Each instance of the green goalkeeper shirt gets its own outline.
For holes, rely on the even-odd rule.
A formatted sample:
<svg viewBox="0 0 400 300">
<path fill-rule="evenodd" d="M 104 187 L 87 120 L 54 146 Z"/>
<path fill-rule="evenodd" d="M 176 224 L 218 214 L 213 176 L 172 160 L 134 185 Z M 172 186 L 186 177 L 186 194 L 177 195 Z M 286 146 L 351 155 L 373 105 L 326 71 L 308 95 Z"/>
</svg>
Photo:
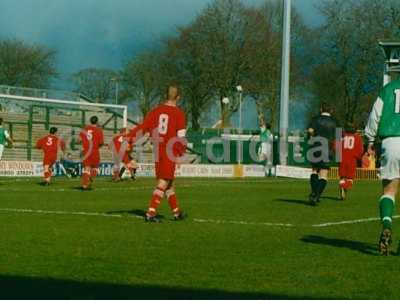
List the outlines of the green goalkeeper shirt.
<svg viewBox="0 0 400 300">
<path fill-rule="evenodd" d="M 1 126 L 0 127 L 0 145 L 5 145 L 6 141 L 10 138 L 8 131 L 6 130 Z"/>
<path fill-rule="evenodd" d="M 270 130 L 266 129 L 265 127 L 261 127 L 260 136 L 260 141 L 263 143 L 269 143 L 273 142 L 273 136 Z"/>
</svg>

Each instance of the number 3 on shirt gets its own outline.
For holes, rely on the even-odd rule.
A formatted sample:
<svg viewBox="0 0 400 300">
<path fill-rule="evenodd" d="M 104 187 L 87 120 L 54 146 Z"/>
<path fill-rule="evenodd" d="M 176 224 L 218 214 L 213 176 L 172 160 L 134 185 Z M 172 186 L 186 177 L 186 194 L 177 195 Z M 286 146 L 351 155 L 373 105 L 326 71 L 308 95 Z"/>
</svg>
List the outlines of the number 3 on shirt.
<svg viewBox="0 0 400 300">
<path fill-rule="evenodd" d="M 395 95 L 395 113 L 400 113 L 400 89 L 397 89 L 394 91 Z"/>
<path fill-rule="evenodd" d="M 166 114 L 162 114 L 159 116 L 159 120 L 158 129 L 159 134 L 164 135 L 166 134 L 168 130 L 169 116 Z"/>
</svg>

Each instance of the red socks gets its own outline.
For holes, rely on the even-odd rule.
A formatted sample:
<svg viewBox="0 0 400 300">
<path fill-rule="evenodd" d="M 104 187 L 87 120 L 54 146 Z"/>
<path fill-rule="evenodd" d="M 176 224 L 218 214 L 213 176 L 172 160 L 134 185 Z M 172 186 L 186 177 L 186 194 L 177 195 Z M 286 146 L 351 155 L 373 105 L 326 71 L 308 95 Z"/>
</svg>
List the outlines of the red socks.
<svg viewBox="0 0 400 300">
<path fill-rule="evenodd" d="M 90 183 L 91 175 L 89 172 L 84 171 L 81 178 L 81 182 L 82 188 L 86 189 L 87 188 L 88 188 Z"/>
<path fill-rule="evenodd" d="M 90 172 L 90 176 L 93 178 L 97 176 L 97 168 L 92 168 Z"/>
<path fill-rule="evenodd" d="M 147 214 L 148 217 L 153 217 L 157 215 L 157 209 L 160 204 L 163 197 L 164 197 L 165 191 L 157 187 L 154 191 L 152 196 Z"/>
<path fill-rule="evenodd" d="M 167 190 L 166 192 L 160 188 L 156 188 L 153 193 L 153 194 L 147 214 L 148 217 L 153 217 L 157 215 L 157 209 L 161 202 L 162 198 L 166 195 L 168 200 L 168 203 L 174 216 L 179 216 L 180 212 L 180 209 L 179 209 L 176 195 L 174 191 Z"/>
<path fill-rule="evenodd" d="M 46 182 L 50 182 L 51 176 L 52 176 L 52 172 L 50 171 L 45 171 L 44 174 L 44 181 Z"/>
<path fill-rule="evenodd" d="M 353 180 L 351 179 L 341 179 L 339 183 L 340 187 L 346 190 L 348 190 L 352 188 L 353 184 Z"/>
<path fill-rule="evenodd" d="M 179 209 L 176 195 L 174 191 L 169 191 L 169 189 L 166 193 L 169 205 L 174 216 L 178 216 L 180 213 L 180 209 Z"/>
</svg>

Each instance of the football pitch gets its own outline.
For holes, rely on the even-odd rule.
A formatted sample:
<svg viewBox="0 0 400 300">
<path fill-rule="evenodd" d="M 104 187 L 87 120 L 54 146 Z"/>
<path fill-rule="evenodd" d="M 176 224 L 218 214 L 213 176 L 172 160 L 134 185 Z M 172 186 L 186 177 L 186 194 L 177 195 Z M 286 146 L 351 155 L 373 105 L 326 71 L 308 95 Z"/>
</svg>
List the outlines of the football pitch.
<svg viewBox="0 0 400 300">
<path fill-rule="evenodd" d="M 78 180 L 56 179 L 50 187 L 38 186 L 39 179 L 4 179 L 0 180 L 0 283 L 2 299 L 201 299 L 399 299 L 400 256 L 379 257 L 376 247 L 380 229 L 377 202 L 380 192 L 379 182 L 359 181 L 345 202 L 337 201 L 337 182 L 331 182 L 319 207 L 310 207 L 307 202 L 308 182 L 299 180 L 269 179 L 177 179 L 177 193 L 182 207 L 189 215 L 183 222 L 172 222 L 166 200 L 161 205 L 162 224 L 145 223 L 141 216 L 148 203 L 154 184 L 152 179 L 140 179 L 135 182 L 112 183 L 105 179 L 96 179 L 93 191 L 83 192 L 77 189 Z M 400 235 L 399 219 L 395 221 L 393 250 L 397 250 L 397 239 Z"/>
</svg>

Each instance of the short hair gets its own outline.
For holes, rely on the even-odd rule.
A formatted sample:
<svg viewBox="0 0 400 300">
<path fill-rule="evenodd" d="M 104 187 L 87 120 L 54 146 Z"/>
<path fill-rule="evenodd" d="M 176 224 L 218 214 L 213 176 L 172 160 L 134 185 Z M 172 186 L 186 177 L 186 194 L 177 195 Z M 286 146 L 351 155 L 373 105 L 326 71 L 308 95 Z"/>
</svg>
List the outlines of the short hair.
<svg viewBox="0 0 400 300">
<path fill-rule="evenodd" d="M 332 108 L 331 105 L 324 101 L 322 103 L 321 101 L 320 108 L 321 112 L 324 113 L 330 113 L 332 112 Z"/>
<path fill-rule="evenodd" d="M 172 84 L 168 86 L 166 90 L 166 98 L 170 100 L 174 100 L 178 98 L 177 97 L 181 96 L 181 90 L 179 86 L 174 84 Z"/>
<path fill-rule="evenodd" d="M 119 132 L 122 134 L 126 132 L 127 130 L 127 128 L 123 127 L 125 128 L 121 128 Z"/>
<path fill-rule="evenodd" d="M 96 125 L 98 122 L 98 117 L 97 116 L 93 116 L 90 118 L 90 122 L 92 125 Z"/>
<path fill-rule="evenodd" d="M 49 132 L 51 133 L 49 134 L 53 134 L 57 133 L 58 129 L 55 127 L 51 127 Z"/>
<path fill-rule="evenodd" d="M 0 118 L 0 125 L 4 124 L 3 123 L 3 118 Z"/>
<path fill-rule="evenodd" d="M 354 122 L 346 122 L 344 130 L 346 131 L 344 132 L 355 133 L 356 131 L 356 127 L 357 127 Z"/>
</svg>

